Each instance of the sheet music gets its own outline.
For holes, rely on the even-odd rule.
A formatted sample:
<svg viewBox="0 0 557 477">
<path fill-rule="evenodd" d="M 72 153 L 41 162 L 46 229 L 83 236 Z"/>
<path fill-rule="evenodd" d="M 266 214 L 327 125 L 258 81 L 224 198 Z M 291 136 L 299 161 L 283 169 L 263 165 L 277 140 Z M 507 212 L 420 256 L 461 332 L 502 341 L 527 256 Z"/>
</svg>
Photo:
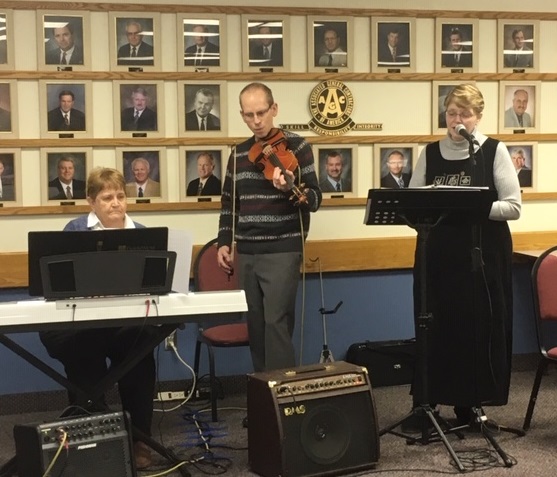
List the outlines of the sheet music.
<svg viewBox="0 0 557 477">
<path fill-rule="evenodd" d="M 191 263 L 192 258 L 193 240 L 191 233 L 183 230 L 175 230 L 169 229 L 168 234 L 168 250 L 173 251 L 177 253 L 177 257 L 172 286 L 172 290 L 178 292 L 186 294 L 189 292 L 189 286 Z"/>
</svg>

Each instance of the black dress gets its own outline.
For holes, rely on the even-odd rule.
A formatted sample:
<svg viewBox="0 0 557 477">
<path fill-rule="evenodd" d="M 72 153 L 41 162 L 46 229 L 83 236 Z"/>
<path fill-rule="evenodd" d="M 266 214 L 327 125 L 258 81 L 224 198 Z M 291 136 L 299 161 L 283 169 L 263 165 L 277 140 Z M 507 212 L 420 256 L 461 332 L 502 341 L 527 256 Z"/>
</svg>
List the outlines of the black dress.
<svg viewBox="0 0 557 477">
<path fill-rule="evenodd" d="M 506 221 L 486 220 L 479 225 L 453 224 L 440 224 L 431 230 L 427 243 L 427 310 L 434 315 L 428 332 L 428 404 L 442 404 L 463 407 L 506 404 L 508 399 L 512 350 L 512 279 L 511 274 L 512 238 Z M 473 172 L 471 160 L 446 160 L 441 155 L 438 141 L 427 146 L 426 184 L 461 185 L 465 182 L 494 189 L 493 164 L 498 141 L 489 138 L 482 144 L 481 151 L 476 154 L 477 165 Z M 416 317 L 421 309 L 420 284 L 420 258 L 417 253 L 414 271 L 414 304 Z M 417 373 L 414 388 L 414 399 L 422 403 L 421 376 Z M 472 251 L 477 245 L 481 250 L 483 266 L 473 267 Z"/>
</svg>

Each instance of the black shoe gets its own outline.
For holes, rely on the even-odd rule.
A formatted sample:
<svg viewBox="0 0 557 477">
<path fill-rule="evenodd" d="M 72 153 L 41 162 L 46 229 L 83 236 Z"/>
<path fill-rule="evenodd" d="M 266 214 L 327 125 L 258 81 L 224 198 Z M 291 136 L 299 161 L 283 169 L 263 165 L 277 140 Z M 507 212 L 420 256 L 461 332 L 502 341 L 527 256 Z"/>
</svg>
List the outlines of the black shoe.
<svg viewBox="0 0 557 477">
<path fill-rule="evenodd" d="M 247 416 L 242 419 L 242 427 L 244 428 L 248 428 L 248 418 Z"/>
<path fill-rule="evenodd" d="M 458 425 L 461 426 L 472 425 L 475 421 L 475 416 L 472 410 L 472 408 L 468 407 L 454 406 L 454 412 L 456 416 Z"/>
</svg>

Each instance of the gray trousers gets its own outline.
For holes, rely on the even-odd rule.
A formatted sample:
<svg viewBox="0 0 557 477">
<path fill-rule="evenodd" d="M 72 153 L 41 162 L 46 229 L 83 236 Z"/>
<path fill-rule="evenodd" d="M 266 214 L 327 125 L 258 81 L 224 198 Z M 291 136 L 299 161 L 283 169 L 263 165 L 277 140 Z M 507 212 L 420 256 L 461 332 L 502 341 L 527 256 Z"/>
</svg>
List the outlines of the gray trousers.
<svg viewBox="0 0 557 477">
<path fill-rule="evenodd" d="M 292 338 L 295 322 L 296 297 L 300 275 L 301 254 L 297 252 L 287 252 L 285 253 L 261 254 L 256 255 L 242 254 L 238 255 L 239 276 L 240 284 L 245 291 L 248 307 L 247 318 L 253 367 L 256 372 L 291 367 L 295 367 L 295 354 Z"/>
</svg>

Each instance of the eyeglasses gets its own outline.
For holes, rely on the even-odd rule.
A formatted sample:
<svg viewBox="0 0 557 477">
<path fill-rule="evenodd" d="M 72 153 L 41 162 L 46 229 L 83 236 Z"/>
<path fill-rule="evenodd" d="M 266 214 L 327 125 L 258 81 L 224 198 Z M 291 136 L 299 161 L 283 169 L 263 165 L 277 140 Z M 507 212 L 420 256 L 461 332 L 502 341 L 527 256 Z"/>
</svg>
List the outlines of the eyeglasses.
<svg viewBox="0 0 557 477">
<path fill-rule="evenodd" d="M 257 117 L 258 119 L 262 119 L 269 111 L 272 107 L 272 105 L 265 110 L 252 113 L 246 113 L 242 112 L 242 116 L 248 121 L 252 121 Z"/>
<path fill-rule="evenodd" d="M 475 113 L 474 113 L 470 111 L 465 111 L 459 112 L 455 110 L 447 110 L 446 113 L 450 118 L 456 118 L 457 116 L 461 116 L 459 117 L 464 120 L 469 119 L 475 116 Z"/>
</svg>

